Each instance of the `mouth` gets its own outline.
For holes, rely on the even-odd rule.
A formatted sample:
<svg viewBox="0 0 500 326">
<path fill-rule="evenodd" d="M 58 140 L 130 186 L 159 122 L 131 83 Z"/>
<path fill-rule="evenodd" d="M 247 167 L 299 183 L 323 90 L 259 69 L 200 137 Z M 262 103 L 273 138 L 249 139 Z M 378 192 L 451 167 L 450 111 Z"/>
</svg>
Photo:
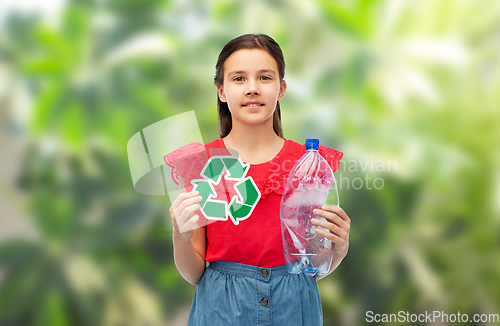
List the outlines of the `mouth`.
<svg viewBox="0 0 500 326">
<path fill-rule="evenodd" d="M 256 101 L 250 101 L 252 102 L 247 102 L 242 105 L 243 107 L 252 108 L 257 108 L 263 106 L 264 106 L 264 104 Z"/>
</svg>

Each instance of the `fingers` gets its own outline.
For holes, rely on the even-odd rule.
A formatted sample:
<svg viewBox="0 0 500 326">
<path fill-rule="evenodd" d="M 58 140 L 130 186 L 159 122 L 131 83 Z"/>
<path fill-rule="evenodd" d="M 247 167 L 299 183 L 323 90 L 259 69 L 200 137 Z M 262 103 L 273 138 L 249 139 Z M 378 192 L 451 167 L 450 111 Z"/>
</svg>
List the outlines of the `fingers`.
<svg viewBox="0 0 500 326">
<path fill-rule="evenodd" d="M 189 216 L 188 219 L 183 221 L 182 223 L 178 223 L 175 218 L 175 217 L 172 219 L 174 228 L 174 231 L 178 233 L 183 233 L 189 231 L 191 231 L 196 228 L 198 222 L 200 218 L 197 214 L 193 214 L 190 218 Z"/>
<path fill-rule="evenodd" d="M 199 216 L 195 214 L 183 224 L 178 226 L 178 229 L 180 233 L 193 230 L 197 224 L 198 220 L 199 220 Z"/>
<path fill-rule="evenodd" d="M 345 213 L 340 207 L 332 206 L 323 206 L 323 208 L 327 208 L 329 210 L 321 209 L 314 209 L 312 214 L 325 218 L 333 223 L 349 232 L 350 226 L 351 221 Z"/>
<path fill-rule="evenodd" d="M 199 215 L 193 214 L 202 207 L 198 203 L 202 200 L 202 196 L 198 196 L 198 191 L 192 191 L 188 193 L 180 193 L 173 203 L 169 210 L 171 215 L 173 224 L 176 231 L 181 232 L 190 231 L 195 226 L 199 219 Z"/>
<path fill-rule="evenodd" d="M 335 206 L 330 206 L 328 205 L 320 207 L 323 209 L 314 209 L 313 213 L 318 216 L 325 218 L 325 220 L 319 219 L 312 219 L 311 223 L 327 230 L 316 228 L 316 233 L 330 240 L 335 244 L 334 251 L 344 255 L 347 251 L 350 228 L 350 224 L 351 222 L 349 218 L 342 208 Z"/>
<path fill-rule="evenodd" d="M 311 223 L 315 225 L 323 228 L 328 230 L 329 232 L 322 230 L 326 233 L 331 233 L 336 235 L 340 237 L 346 237 L 348 233 L 346 230 L 338 226 L 337 225 L 327 221 L 315 219 L 311 219 Z M 318 229 L 316 230 L 320 230 L 322 229 Z"/>
<path fill-rule="evenodd" d="M 334 251 L 338 253 L 345 253 L 348 243 L 349 236 L 348 232 L 329 222 L 316 220 L 317 221 L 312 223 L 322 227 L 328 230 L 326 231 L 320 228 L 316 228 L 315 232 L 319 235 L 324 237 L 328 239 L 334 243 Z"/>
<path fill-rule="evenodd" d="M 348 236 L 346 237 L 342 237 L 332 233 L 325 231 L 321 229 L 317 228 L 316 231 L 317 234 L 323 236 L 328 239 L 332 241 L 335 245 L 333 250 L 337 252 L 341 252 L 345 251 L 345 247 L 348 243 Z"/>
<path fill-rule="evenodd" d="M 172 204 L 172 206 L 174 209 L 176 208 L 186 199 L 200 195 L 198 191 L 190 191 L 192 192 L 180 193 L 179 194 Z"/>
<path fill-rule="evenodd" d="M 350 219 L 342 208 L 338 206 L 326 205 L 325 205 L 320 208 L 324 211 L 327 211 L 335 214 L 345 221 L 350 223 Z"/>
<path fill-rule="evenodd" d="M 201 206 L 196 202 L 195 202 L 181 210 L 179 209 L 175 211 L 176 220 L 178 225 L 182 225 L 189 222 L 187 221 L 192 218 L 194 214 L 197 210 L 201 209 Z"/>
<path fill-rule="evenodd" d="M 191 197 L 187 198 L 181 202 L 177 208 L 174 208 L 174 213 L 176 213 L 176 215 L 180 215 L 183 212 L 187 210 L 193 212 L 201 208 L 198 204 L 202 199 L 202 197 L 200 196 L 194 196 L 196 197 Z M 199 207 L 195 209 L 194 210 L 194 206 Z"/>
</svg>

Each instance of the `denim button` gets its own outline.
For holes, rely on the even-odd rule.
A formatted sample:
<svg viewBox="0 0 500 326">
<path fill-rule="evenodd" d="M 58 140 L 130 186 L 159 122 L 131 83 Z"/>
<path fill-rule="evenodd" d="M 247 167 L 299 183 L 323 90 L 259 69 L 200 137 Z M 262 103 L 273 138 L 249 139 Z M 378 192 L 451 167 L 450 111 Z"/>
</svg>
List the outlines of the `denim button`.
<svg viewBox="0 0 500 326">
<path fill-rule="evenodd" d="M 267 277 L 269 274 L 268 270 L 267 269 L 263 269 L 261 272 L 261 274 L 263 277 Z"/>
<path fill-rule="evenodd" d="M 261 300 L 261 304 L 264 306 L 266 306 L 268 303 L 268 299 L 266 298 L 262 298 Z"/>
</svg>

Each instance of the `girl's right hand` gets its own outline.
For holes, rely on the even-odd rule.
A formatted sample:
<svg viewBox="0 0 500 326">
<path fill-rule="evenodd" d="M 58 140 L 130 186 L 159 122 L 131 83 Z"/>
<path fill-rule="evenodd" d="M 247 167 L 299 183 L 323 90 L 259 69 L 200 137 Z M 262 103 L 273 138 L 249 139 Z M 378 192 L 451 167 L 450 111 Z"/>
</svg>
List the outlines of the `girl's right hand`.
<svg viewBox="0 0 500 326">
<path fill-rule="evenodd" d="M 198 204 L 202 199 L 198 191 L 190 191 L 192 192 L 180 193 L 173 203 L 169 210 L 173 224 L 173 231 L 178 239 L 184 242 L 189 242 L 193 234 L 193 230 L 199 220 L 199 216 L 194 213 L 202 207 Z"/>
</svg>

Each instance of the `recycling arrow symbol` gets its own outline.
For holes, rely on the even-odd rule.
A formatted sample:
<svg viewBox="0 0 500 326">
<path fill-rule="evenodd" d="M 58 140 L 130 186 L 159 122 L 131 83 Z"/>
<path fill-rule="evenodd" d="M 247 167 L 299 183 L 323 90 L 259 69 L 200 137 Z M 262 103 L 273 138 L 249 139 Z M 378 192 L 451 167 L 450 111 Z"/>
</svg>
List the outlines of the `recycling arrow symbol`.
<svg viewBox="0 0 500 326">
<path fill-rule="evenodd" d="M 240 221 L 249 217 L 261 197 L 260 191 L 251 177 L 246 177 L 250 165 L 244 163 L 238 158 L 227 156 L 213 156 L 208 160 L 200 174 L 204 179 L 191 180 L 191 183 L 203 199 L 200 203 L 202 213 L 208 220 L 226 220 L 230 217 L 232 222 L 237 226 Z M 234 187 L 241 200 L 236 195 L 232 197 L 229 203 L 225 201 L 213 199 L 217 197 L 214 185 L 219 183 L 224 175 L 225 180 L 236 180 Z M 227 170 L 229 172 L 224 174 Z"/>
</svg>

